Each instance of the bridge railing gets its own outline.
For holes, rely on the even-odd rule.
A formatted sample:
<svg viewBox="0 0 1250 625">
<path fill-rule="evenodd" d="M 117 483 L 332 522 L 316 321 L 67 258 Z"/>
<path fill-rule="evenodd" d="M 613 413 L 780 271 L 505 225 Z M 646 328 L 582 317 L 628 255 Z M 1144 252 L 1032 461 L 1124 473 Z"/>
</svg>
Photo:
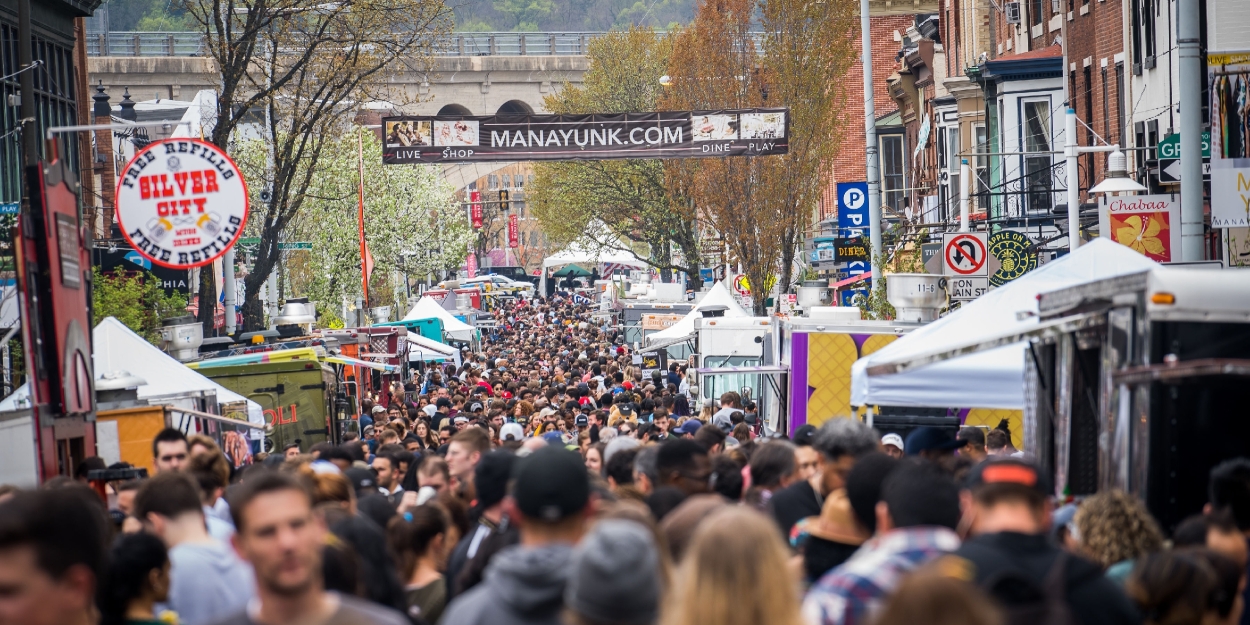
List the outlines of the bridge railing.
<svg viewBox="0 0 1250 625">
<path fill-rule="evenodd" d="M 583 56 L 587 54 L 589 41 L 606 34 L 602 32 L 456 32 L 441 38 L 435 45 L 435 56 Z M 87 51 L 90 56 L 205 56 L 207 52 L 203 34 L 191 32 L 96 32 L 87 34 Z M 755 33 L 757 47 L 761 45 L 761 34 Z"/>
</svg>

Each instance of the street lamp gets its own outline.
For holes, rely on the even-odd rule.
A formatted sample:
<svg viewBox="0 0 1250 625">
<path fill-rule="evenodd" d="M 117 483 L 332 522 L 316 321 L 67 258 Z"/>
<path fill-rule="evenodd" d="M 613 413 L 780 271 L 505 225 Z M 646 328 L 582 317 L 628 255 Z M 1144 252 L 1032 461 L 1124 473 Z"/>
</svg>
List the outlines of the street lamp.
<svg viewBox="0 0 1250 625">
<path fill-rule="evenodd" d="M 1085 153 L 1110 152 L 1107 176 L 1104 181 L 1090 189 L 1090 193 L 1111 193 L 1125 191 L 1145 191 L 1145 187 L 1128 178 L 1126 170 L 1126 159 L 1118 144 L 1099 146 L 1079 146 L 1077 139 L 1077 119 L 1075 109 L 1070 107 L 1066 109 L 1065 124 L 1065 144 L 1064 151 L 1066 162 L 1068 228 L 1069 250 L 1074 252 L 1080 244 L 1078 156 Z"/>
<path fill-rule="evenodd" d="M 1108 156 L 1108 171 L 1104 180 L 1090 189 L 1090 193 L 1105 193 L 1136 192 L 1147 191 L 1146 187 L 1129 178 L 1127 172 L 1127 160 L 1124 154 L 1117 149 Z"/>
</svg>

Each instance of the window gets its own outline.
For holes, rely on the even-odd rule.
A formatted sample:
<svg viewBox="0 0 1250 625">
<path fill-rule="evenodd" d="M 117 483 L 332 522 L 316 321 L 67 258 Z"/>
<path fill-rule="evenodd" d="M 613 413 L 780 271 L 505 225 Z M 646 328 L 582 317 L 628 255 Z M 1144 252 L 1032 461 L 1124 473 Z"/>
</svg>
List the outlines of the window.
<svg viewBox="0 0 1250 625">
<path fill-rule="evenodd" d="M 515 204 L 517 208 L 518 212 L 518 219 L 525 219 L 525 202 L 516 202 Z"/>
<path fill-rule="evenodd" d="M 502 184 L 501 188 L 505 188 L 506 189 L 511 187 L 511 176 L 508 174 L 502 174 Z"/>
<path fill-rule="evenodd" d="M 526 176 L 519 174 L 514 177 L 514 183 L 516 188 L 520 189 L 524 187 L 525 182 L 524 178 Z"/>
<path fill-rule="evenodd" d="M 474 181 L 469 183 L 468 188 L 469 191 L 476 191 L 477 189 L 477 181 Z"/>
<path fill-rule="evenodd" d="M 489 190 L 495 190 L 499 188 L 499 176 L 492 174 L 487 176 L 487 182 Z"/>
<path fill-rule="evenodd" d="M 1030 0 L 1029 5 L 1029 17 L 1030 25 L 1040 25 L 1043 21 L 1043 0 Z"/>
<path fill-rule="evenodd" d="M 1155 38 L 1156 0 L 1132 0 L 1131 7 L 1133 69 L 1134 75 L 1141 75 L 1143 70 L 1155 68 L 1156 43 Z"/>
<path fill-rule="evenodd" d="M 1109 104 L 1108 81 L 1108 72 L 1106 66 L 1102 66 L 1100 73 L 1101 79 L 1102 103 L 1103 127 L 1103 135 L 1109 141 L 1113 141 L 1111 127 L 1111 122 Z"/>
<path fill-rule="evenodd" d="M 531 231 L 529 234 L 529 245 L 532 247 L 538 247 L 538 231 Z"/>
<path fill-rule="evenodd" d="M 1049 100 L 1024 102 L 1023 107 L 1024 127 L 1024 152 L 1037 154 L 1026 154 L 1023 158 L 1023 181 L 1025 186 L 1027 209 L 1031 212 L 1049 212 L 1051 208 L 1051 192 L 1052 188 L 1051 169 L 1051 122 Z"/>
<path fill-rule="evenodd" d="M 904 208 L 905 190 L 905 153 L 903 136 L 898 134 L 880 135 L 881 172 L 883 205 L 901 213 Z"/>
<path fill-rule="evenodd" d="M 949 215 L 959 215 L 962 209 L 960 205 L 961 193 L 961 177 L 962 169 L 959 127 L 948 128 L 946 134 L 946 144 L 949 157 L 948 161 L 949 165 L 949 195 L 951 199 L 948 205 L 950 209 Z"/>
<path fill-rule="evenodd" d="M 1118 120 L 1116 137 L 1116 141 L 1124 147 L 1127 146 L 1125 127 L 1126 129 L 1127 117 L 1124 105 L 1125 101 L 1124 96 L 1124 82 L 1123 63 L 1116 63 L 1115 68 L 1116 110 Z"/>
<path fill-rule="evenodd" d="M 982 153 L 989 151 L 986 146 L 987 137 L 985 125 L 977 125 L 973 127 L 975 145 L 973 150 L 968 151 L 978 153 L 974 160 L 969 161 L 975 165 L 975 183 L 972 188 L 977 197 L 977 208 L 982 211 L 988 210 L 988 195 L 989 190 L 988 181 L 988 171 L 989 157 Z"/>
<path fill-rule="evenodd" d="M 1092 84 L 1092 66 L 1085 66 L 1083 70 L 1083 77 L 1085 89 L 1084 94 L 1085 115 L 1086 145 L 1091 146 L 1095 145 L 1093 126 L 1093 98 L 1094 88 Z M 1095 154 L 1091 152 L 1086 155 L 1086 172 L 1087 188 L 1092 188 L 1094 184 Z"/>
</svg>

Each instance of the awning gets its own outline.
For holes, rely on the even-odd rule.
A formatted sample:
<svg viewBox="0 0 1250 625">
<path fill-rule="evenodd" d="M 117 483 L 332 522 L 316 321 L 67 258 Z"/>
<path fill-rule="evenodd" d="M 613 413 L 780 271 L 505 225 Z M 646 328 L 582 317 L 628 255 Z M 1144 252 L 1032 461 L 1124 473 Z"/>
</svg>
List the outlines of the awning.
<svg viewBox="0 0 1250 625">
<path fill-rule="evenodd" d="M 393 372 L 398 370 L 398 366 L 368 361 L 342 356 L 330 356 L 324 359 L 326 362 L 343 365 L 366 367 L 370 369 L 386 372 Z"/>
<path fill-rule="evenodd" d="M 266 426 L 233 419 L 200 411 L 173 406 L 168 408 L 173 412 L 177 412 L 199 418 L 211 420 L 234 426 L 243 427 L 258 430 L 265 430 Z"/>
<path fill-rule="evenodd" d="M 279 350 L 212 359 L 188 363 L 187 366 L 193 369 L 199 369 L 228 366 L 265 363 L 299 361 L 303 360 L 312 361 L 319 360 L 315 348 L 305 347 L 295 349 Z"/>
<path fill-rule="evenodd" d="M 701 376 L 741 374 L 760 374 L 771 375 L 789 373 L 789 368 L 785 366 L 730 366 L 728 367 L 720 367 L 698 368 L 694 369 L 695 373 Z"/>
<path fill-rule="evenodd" d="M 872 277 L 872 271 L 868 271 L 861 274 L 842 280 L 830 285 L 830 288 L 836 289 L 856 282 L 868 279 Z"/>
<path fill-rule="evenodd" d="M 657 352 L 671 346 L 686 343 L 695 339 L 697 335 L 696 331 L 691 333 L 674 339 L 659 342 L 638 350 L 638 354 Z"/>
</svg>

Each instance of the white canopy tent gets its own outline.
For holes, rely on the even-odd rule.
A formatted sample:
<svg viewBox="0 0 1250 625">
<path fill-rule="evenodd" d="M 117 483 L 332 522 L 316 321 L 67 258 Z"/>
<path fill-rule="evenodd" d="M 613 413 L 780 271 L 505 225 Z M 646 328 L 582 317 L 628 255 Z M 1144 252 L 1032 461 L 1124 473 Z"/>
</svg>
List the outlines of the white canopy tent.
<svg viewBox="0 0 1250 625">
<path fill-rule="evenodd" d="M 648 343 L 677 339 L 688 335 L 695 331 L 695 319 L 702 316 L 701 311 L 710 306 L 723 305 L 728 307 L 724 317 L 752 317 L 736 300 L 723 281 L 712 285 L 707 293 L 686 316 L 669 328 L 653 333 L 647 336 Z"/>
<path fill-rule="evenodd" d="M 113 317 L 107 317 L 93 329 L 93 366 L 96 377 L 123 371 L 143 379 L 147 383 L 137 388 L 137 397 L 154 405 L 168 405 L 191 410 L 198 410 L 191 397 L 213 394 L 218 405 L 247 401 L 249 423 L 264 427 L 263 409 L 259 404 L 223 387 L 184 365 L 138 335 Z M 24 385 L 0 402 L 0 411 L 9 411 L 29 406 L 29 388 Z"/>
<path fill-rule="evenodd" d="M 578 265 L 590 272 L 604 265 L 616 265 L 643 269 L 648 265 L 629 252 L 597 246 L 588 242 L 575 242 L 566 249 L 544 258 L 540 278 L 539 293 L 546 293 L 546 285 L 548 270 L 556 270 L 569 265 Z"/>
<path fill-rule="evenodd" d="M 409 362 L 417 362 L 431 360 L 445 360 L 454 362 L 458 367 L 460 363 L 460 357 L 459 350 L 455 348 L 422 336 L 417 333 L 409 331 L 406 337 L 409 344 Z"/>
<path fill-rule="evenodd" d="M 452 339 L 463 341 L 469 341 L 473 340 L 475 328 L 456 318 L 440 304 L 429 296 L 423 296 L 419 300 L 403 319 L 405 321 L 436 318 L 442 321 L 445 334 Z"/>
<path fill-rule="evenodd" d="M 853 364 L 851 402 L 854 406 L 875 405 L 922 407 L 941 407 L 1023 409 L 1024 404 L 1023 390 L 1026 342 L 1020 342 L 895 373 L 869 375 L 868 369 L 875 366 L 906 361 L 928 354 L 978 343 L 986 339 L 1011 335 L 1037 327 L 1037 295 L 1101 279 L 1137 272 L 1157 265 L 1153 261 L 1123 245 L 1100 238 L 1003 286 L 994 289 L 951 314 L 912 332 Z"/>
</svg>

